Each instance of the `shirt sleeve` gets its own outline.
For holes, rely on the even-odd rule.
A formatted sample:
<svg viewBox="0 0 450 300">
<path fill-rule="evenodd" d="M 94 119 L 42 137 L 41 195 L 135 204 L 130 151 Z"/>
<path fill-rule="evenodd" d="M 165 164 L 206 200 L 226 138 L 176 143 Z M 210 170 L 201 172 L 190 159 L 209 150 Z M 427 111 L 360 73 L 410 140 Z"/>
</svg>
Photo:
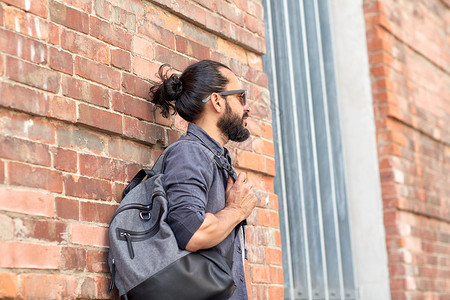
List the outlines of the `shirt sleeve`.
<svg viewBox="0 0 450 300">
<path fill-rule="evenodd" d="M 211 186 L 213 173 L 213 163 L 204 152 L 201 145 L 197 145 L 192 143 L 181 143 L 174 146 L 166 157 L 164 176 L 164 185 L 168 201 L 168 216 L 167 220 L 174 233 L 180 249 L 184 249 L 191 238 L 204 221 L 209 188 Z"/>
</svg>

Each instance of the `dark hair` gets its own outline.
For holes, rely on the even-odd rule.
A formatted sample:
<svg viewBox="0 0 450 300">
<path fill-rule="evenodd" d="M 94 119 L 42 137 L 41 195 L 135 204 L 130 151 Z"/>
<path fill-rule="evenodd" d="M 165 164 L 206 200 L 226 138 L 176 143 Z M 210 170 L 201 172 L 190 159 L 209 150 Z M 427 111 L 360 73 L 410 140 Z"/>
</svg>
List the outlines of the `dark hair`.
<svg viewBox="0 0 450 300">
<path fill-rule="evenodd" d="M 155 85 L 150 88 L 150 101 L 161 108 L 161 114 L 168 119 L 171 109 L 173 110 L 173 114 L 177 113 L 184 119 L 189 122 L 195 121 L 203 111 L 204 103 L 201 101 L 214 92 L 222 92 L 229 80 L 221 73 L 220 68 L 230 69 L 228 67 L 218 62 L 209 60 L 202 60 L 187 67 L 181 75 L 172 74 L 168 77 L 168 72 L 170 69 L 169 65 L 165 64 L 160 67 L 157 76 L 161 79 L 161 83 Z"/>
</svg>

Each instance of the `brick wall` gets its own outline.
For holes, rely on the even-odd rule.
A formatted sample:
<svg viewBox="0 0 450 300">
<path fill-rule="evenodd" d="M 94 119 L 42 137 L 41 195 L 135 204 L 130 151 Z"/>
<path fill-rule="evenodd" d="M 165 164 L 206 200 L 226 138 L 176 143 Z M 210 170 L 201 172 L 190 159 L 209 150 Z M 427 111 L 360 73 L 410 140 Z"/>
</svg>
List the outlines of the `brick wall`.
<svg viewBox="0 0 450 300">
<path fill-rule="evenodd" d="M 450 172 L 450 49 L 449 37 L 450 2 L 446 0 L 417 1 L 401 0 L 372 1 L 366 0 L 364 6 L 366 21 L 367 37 L 377 133 L 379 164 L 382 191 L 392 299 L 449 299 L 450 291 L 450 187 L 448 176 Z"/>
<path fill-rule="evenodd" d="M 259 200 L 257 208 L 250 218 L 247 233 L 249 260 L 246 265 L 248 288 L 251 298 L 282 298 L 281 242 L 279 232 L 277 199 L 273 192 L 273 178 L 275 171 L 272 129 L 267 77 L 263 72 L 261 56 L 265 51 L 263 16 L 261 0 L 235 0 L 231 1 L 187 0 L 56 0 L 1 0 L 0 5 L 0 250 L 0 298 L 110 298 L 106 291 L 109 278 L 105 262 L 108 243 L 106 236 L 107 224 L 119 201 L 121 191 L 139 168 L 150 167 L 164 148 L 178 138 L 188 125 L 178 117 L 164 120 L 147 100 L 148 90 L 161 63 L 170 63 L 178 72 L 199 59 L 214 59 L 229 65 L 248 89 L 252 116 L 248 123 L 253 137 L 243 144 L 229 144 L 238 171 L 248 171 Z"/>
</svg>

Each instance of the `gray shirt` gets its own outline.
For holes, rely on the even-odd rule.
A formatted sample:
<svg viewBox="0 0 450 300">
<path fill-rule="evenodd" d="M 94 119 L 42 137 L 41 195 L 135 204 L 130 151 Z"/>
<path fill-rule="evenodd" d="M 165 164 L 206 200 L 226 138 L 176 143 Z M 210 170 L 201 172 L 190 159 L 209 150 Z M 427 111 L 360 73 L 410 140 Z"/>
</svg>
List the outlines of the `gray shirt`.
<svg viewBox="0 0 450 300">
<path fill-rule="evenodd" d="M 219 168 L 214 160 L 207 156 L 202 146 L 187 142 L 182 142 L 172 146 L 165 159 L 164 186 L 167 196 L 169 209 L 168 216 L 168 222 L 174 233 L 180 248 L 184 249 L 192 236 L 202 224 L 205 218 L 205 213 L 216 213 L 225 207 L 225 193 L 229 174 L 224 170 Z M 233 267 L 233 275 L 237 288 L 231 299 L 248 299 L 247 295 L 240 241 L 234 230 L 220 243 L 215 247 L 223 256 L 227 254 L 234 240 Z M 214 153 L 221 158 L 222 162 L 229 165 L 232 169 L 233 177 L 236 178 L 236 173 L 232 166 L 228 150 L 222 146 L 197 125 L 190 123 L 188 127 L 187 134 L 179 139 L 195 141 L 204 145 Z"/>
</svg>

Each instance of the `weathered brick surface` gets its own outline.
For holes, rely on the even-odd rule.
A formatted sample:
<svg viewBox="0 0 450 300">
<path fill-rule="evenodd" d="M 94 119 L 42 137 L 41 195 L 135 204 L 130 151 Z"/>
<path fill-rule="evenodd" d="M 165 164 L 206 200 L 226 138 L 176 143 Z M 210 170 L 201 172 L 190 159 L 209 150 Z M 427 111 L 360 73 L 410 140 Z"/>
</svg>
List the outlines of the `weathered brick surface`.
<svg viewBox="0 0 450 300">
<path fill-rule="evenodd" d="M 187 123 L 177 116 L 164 119 L 148 100 L 150 86 L 159 79 L 155 75 L 162 64 L 167 63 L 179 72 L 199 59 L 215 59 L 229 65 L 249 92 L 249 102 L 256 105 L 248 125 L 253 136 L 243 144 L 230 143 L 229 147 L 239 171 L 247 171 L 257 193 L 258 209 L 249 219 L 248 238 L 250 258 L 246 266 L 250 297 L 282 297 L 281 248 L 277 210 L 278 203 L 273 191 L 274 155 L 267 76 L 263 73 L 261 56 L 265 51 L 262 0 L 216 1 L 194 0 L 171 1 L 101 0 L 0 0 L 0 235 L 2 255 L 0 259 L 0 298 L 35 299 L 106 299 L 118 296 L 107 292 L 109 281 L 106 261 L 108 242 L 107 225 L 121 198 L 122 190 L 140 168 L 152 166 L 164 148 L 178 139 L 187 128 Z"/>
<path fill-rule="evenodd" d="M 448 3 L 441 1 L 418 1 L 413 4 L 409 1 L 364 1 L 367 40 L 377 136 L 380 176 L 384 208 L 384 214 L 392 299 L 445 299 L 448 294 L 449 255 L 450 241 L 448 237 L 450 216 L 450 192 L 447 176 L 450 170 L 450 129 L 448 122 L 450 115 L 450 77 L 448 71 L 450 56 L 447 34 L 449 9 Z"/>
</svg>

